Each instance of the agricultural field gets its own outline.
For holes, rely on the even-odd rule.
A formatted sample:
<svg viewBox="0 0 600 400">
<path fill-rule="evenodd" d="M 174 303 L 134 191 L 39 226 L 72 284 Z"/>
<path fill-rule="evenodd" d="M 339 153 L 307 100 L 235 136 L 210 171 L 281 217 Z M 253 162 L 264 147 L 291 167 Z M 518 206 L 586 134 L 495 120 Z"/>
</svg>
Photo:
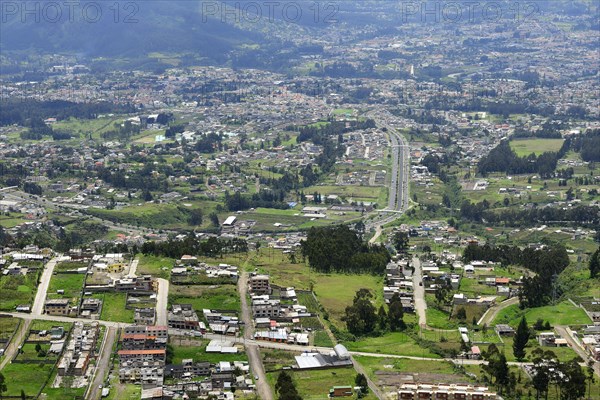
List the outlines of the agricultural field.
<svg viewBox="0 0 600 400">
<path fill-rule="evenodd" d="M 5 396 L 13 396 L 19 398 L 22 389 L 26 396 L 36 397 L 40 391 L 47 383 L 52 373 L 54 366 L 53 364 L 42 364 L 38 363 L 30 364 L 8 363 L 2 371 L 6 381 L 7 391 L 2 394 Z"/>
<path fill-rule="evenodd" d="M 5 317 L 0 317 L 0 340 L 6 340 L 12 337 L 13 334 L 21 322 L 21 318 Z"/>
<path fill-rule="evenodd" d="M 371 353 L 391 354 L 418 357 L 432 358 L 433 359 L 440 358 L 440 356 L 421 346 L 410 336 L 406 333 L 402 332 L 390 332 L 378 337 L 367 337 L 351 342 L 345 342 L 344 345 L 351 351 L 357 351 Z"/>
<path fill-rule="evenodd" d="M 539 155 L 545 152 L 558 152 L 560 149 L 564 141 L 563 139 L 539 139 L 515 139 L 510 141 L 510 145 L 517 155 L 521 157 L 523 156 L 527 156 L 533 153 L 534 154 Z"/>
<path fill-rule="evenodd" d="M 12 213 L 12 212 L 7 215 L 5 213 L 1 213 L 0 216 L 0 226 L 6 229 L 12 228 L 28 220 L 24 219 L 22 214 L 18 213 Z"/>
<path fill-rule="evenodd" d="M 33 303 L 38 284 L 39 271 L 32 271 L 25 275 L 0 275 L 0 310 L 5 311 L 14 311 L 16 306 L 23 304 L 33 305 Z"/>
</svg>

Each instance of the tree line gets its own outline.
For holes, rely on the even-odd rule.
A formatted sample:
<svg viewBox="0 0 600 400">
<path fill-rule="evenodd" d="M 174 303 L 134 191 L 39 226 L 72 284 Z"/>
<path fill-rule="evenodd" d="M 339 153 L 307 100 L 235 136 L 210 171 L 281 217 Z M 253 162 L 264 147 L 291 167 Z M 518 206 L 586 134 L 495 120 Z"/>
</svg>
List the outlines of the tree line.
<svg viewBox="0 0 600 400">
<path fill-rule="evenodd" d="M 527 248 L 521 249 L 517 246 L 503 245 L 499 246 L 468 244 L 463 253 L 463 261 L 467 263 L 476 260 L 499 262 L 504 266 L 513 265 L 519 265 L 526 268 L 535 273 L 533 277 L 524 277 L 522 289 L 519 293 L 520 307 L 525 308 L 545 306 L 550 303 L 552 292 L 548 289 L 553 286 L 555 277 L 559 274 L 569 265 L 570 261 L 565 247 L 560 244 L 555 244 L 539 249 Z"/>
<path fill-rule="evenodd" d="M 179 259 L 184 255 L 215 257 L 230 253 L 243 253 L 248 252 L 248 245 L 246 240 L 237 238 L 227 239 L 223 239 L 211 237 L 206 240 L 200 240 L 191 234 L 181 240 L 169 240 L 161 242 L 151 241 L 144 242 L 140 250 L 142 254 L 149 255 L 160 256 Z"/>
<path fill-rule="evenodd" d="M 376 332 L 380 334 L 389 331 L 401 331 L 406 329 L 406 325 L 402 318 L 404 314 L 402 304 L 399 296 L 396 292 L 390 300 L 387 313 L 383 304 L 377 311 L 372 302 L 373 296 L 370 290 L 362 288 L 357 291 L 353 300 L 353 304 L 345 308 L 345 313 L 342 319 L 346 324 L 347 330 L 355 336 L 360 336 L 372 334 Z"/>
<path fill-rule="evenodd" d="M 391 257 L 384 245 L 370 245 L 364 242 L 357 233 L 344 224 L 330 227 L 313 227 L 309 229 L 306 240 L 301 241 L 301 255 L 308 259 L 309 266 L 317 272 L 328 273 L 334 272 L 343 273 L 361 273 L 382 274 Z"/>
</svg>

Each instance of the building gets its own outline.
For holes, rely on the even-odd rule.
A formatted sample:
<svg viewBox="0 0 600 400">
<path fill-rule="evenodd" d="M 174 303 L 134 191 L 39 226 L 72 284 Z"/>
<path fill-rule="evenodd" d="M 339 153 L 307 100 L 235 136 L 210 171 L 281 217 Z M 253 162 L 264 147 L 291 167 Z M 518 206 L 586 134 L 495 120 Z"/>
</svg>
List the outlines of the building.
<svg viewBox="0 0 600 400">
<path fill-rule="evenodd" d="M 280 316 L 281 312 L 281 303 L 279 299 L 270 299 L 266 300 L 262 299 L 253 299 L 252 304 L 252 312 L 254 318 L 276 318 Z"/>
<path fill-rule="evenodd" d="M 198 316 L 194 310 L 191 304 L 173 304 L 171 310 L 168 314 L 168 326 L 175 329 L 194 330 L 200 331 L 201 330 L 207 330 L 203 323 L 200 322 Z"/>
<path fill-rule="evenodd" d="M 415 384 L 403 384 L 398 392 L 398 399 L 401 400 L 498 400 L 496 393 L 490 392 L 488 387 L 467 385 L 414 383 Z"/>
<path fill-rule="evenodd" d="M 153 325 L 156 320 L 156 312 L 155 308 L 136 308 L 134 315 L 134 323 L 144 325 Z"/>
<path fill-rule="evenodd" d="M 335 386 L 331 389 L 330 390 L 329 397 L 349 397 L 353 395 L 353 391 L 351 386 Z"/>
<path fill-rule="evenodd" d="M 508 325 L 502 324 L 498 324 L 500 325 L 496 325 L 495 329 L 498 335 L 507 336 L 514 336 L 515 334 L 515 330 L 511 327 Z"/>
<path fill-rule="evenodd" d="M 70 304 L 69 306 L 70 299 L 48 299 L 45 303 L 44 309 L 44 313 L 52 315 L 69 315 L 71 311 Z"/>
<path fill-rule="evenodd" d="M 249 282 L 250 292 L 256 295 L 271 295 L 271 288 L 269 279 L 269 275 L 255 275 L 249 278 Z"/>
</svg>

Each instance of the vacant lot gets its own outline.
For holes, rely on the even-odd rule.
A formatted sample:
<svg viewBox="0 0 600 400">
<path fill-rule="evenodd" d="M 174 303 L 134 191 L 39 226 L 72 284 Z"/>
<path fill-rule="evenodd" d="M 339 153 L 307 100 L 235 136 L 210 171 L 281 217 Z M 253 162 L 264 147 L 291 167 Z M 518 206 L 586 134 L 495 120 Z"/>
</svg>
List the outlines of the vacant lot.
<svg viewBox="0 0 600 400">
<path fill-rule="evenodd" d="M 164 257 L 160 257 L 149 255 L 140 255 L 137 270 L 137 275 L 151 275 L 154 277 L 160 278 L 169 279 L 170 275 L 170 271 L 173 265 L 175 260 L 170 258 Z"/>
<path fill-rule="evenodd" d="M 533 153 L 539 155 L 545 152 L 558 152 L 560 149 L 564 141 L 563 139 L 519 139 L 513 140 L 510 143 L 511 148 L 520 156 L 525 156 L 529 155 Z"/>
<path fill-rule="evenodd" d="M 328 398 L 329 390 L 334 386 L 354 386 L 356 371 L 351 368 L 341 368 L 313 371 L 289 371 L 300 395 L 305 400 L 320 400 Z M 272 387 L 274 388 L 278 373 L 267 373 L 267 378 Z M 377 398 L 370 392 L 364 399 L 370 400 Z"/>
<path fill-rule="evenodd" d="M 191 304 L 197 312 L 202 312 L 203 309 L 224 310 L 240 311 L 241 307 L 239 296 L 235 285 L 214 285 L 210 286 L 202 285 L 171 285 L 169 291 L 169 304 Z"/>
<path fill-rule="evenodd" d="M 439 356 L 420 346 L 408 335 L 402 332 L 391 332 L 379 337 L 373 337 L 363 338 L 354 342 L 345 342 L 344 344 L 349 350 L 373 353 L 391 354 L 431 358 L 440 358 Z"/>
<path fill-rule="evenodd" d="M 86 275 L 84 274 L 56 274 L 52 276 L 47 294 L 47 298 L 54 299 L 67 298 L 72 300 L 72 304 L 76 304 L 81 296 Z M 60 290 L 64 290 L 62 294 L 56 292 Z"/>
<path fill-rule="evenodd" d="M 5 275 L 0 276 L 0 310 L 5 311 L 14 311 L 16 306 L 22 304 L 28 304 L 32 305 L 37 288 L 39 272 L 33 272 L 33 271 L 25 275 Z"/>
<path fill-rule="evenodd" d="M 126 304 L 126 293 L 102 293 L 94 296 L 103 300 L 101 319 L 104 320 L 119 322 L 133 323 L 134 314 L 134 310 L 125 308 Z"/>
<path fill-rule="evenodd" d="M 30 396 L 35 397 L 46 382 L 52 372 L 53 366 L 52 364 L 25 364 L 11 363 L 6 365 L 2 372 L 6 381 L 7 391 L 2 395 L 19 397 L 22 389 L 24 391 L 26 396 Z"/>
<path fill-rule="evenodd" d="M 17 318 L 7 317 L 0 317 L 0 339 L 9 339 L 12 335 L 15 330 L 18 326 L 21 320 L 21 319 Z"/>
<path fill-rule="evenodd" d="M 530 326 L 540 319 L 547 321 L 552 325 L 560 324 L 561 325 L 571 325 L 588 324 L 592 322 L 584 311 L 580 308 L 576 307 L 567 300 L 554 306 L 548 306 L 524 310 L 520 310 L 518 305 L 512 305 L 500 311 L 492 324 L 507 324 L 516 327 L 524 314 Z"/>
</svg>

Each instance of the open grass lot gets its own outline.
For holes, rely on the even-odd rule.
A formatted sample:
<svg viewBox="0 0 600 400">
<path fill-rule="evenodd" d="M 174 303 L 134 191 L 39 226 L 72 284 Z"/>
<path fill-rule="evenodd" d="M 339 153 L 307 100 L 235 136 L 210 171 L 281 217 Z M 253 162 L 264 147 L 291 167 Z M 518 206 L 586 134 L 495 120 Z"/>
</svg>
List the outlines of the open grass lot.
<svg viewBox="0 0 600 400">
<path fill-rule="evenodd" d="M 374 297 L 374 304 L 377 310 L 383 303 L 383 295 L 382 291 L 383 283 L 383 278 L 371 275 L 362 274 L 356 275 L 334 274 L 315 274 L 314 291 L 319 301 L 323 306 L 329 315 L 329 320 L 339 328 L 345 329 L 345 325 L 341 320 L 347 306 L 351 305 L 357 291 L 363 288 L 370 289 Z"/>
<path fill-rule="evenodd" d="M 262 248 L 257 252 L 251 253 L 251 258 L 247 266 L 248 270 L 253 270 L 257 268 L 259 272 L 269 274 L 271 279 L 271 283 L 276 285 L 285 287 L 292 286 L 298 289 L 309 290 L 311 280 L 314 282 L 316 274 L 310 270 L 307 264 L 301 262 L 301 257 L 297 257 L 298 262 L 294 264 L 290 262 L 289 257 L 280 250 L 276 250 L 269 248 Z"/>
<path fill-rule="evenodd" d="M 292 378 L 301 397 L 305 400 L 320 400 L 328 398 L 329 390 L 334 386 L 354 386 L 354 382 L 356 375 L 355 369 L 351 368 L 341 368 L 321 370 L 305 371 L 288 371 Z M 267 378 L 273 389 L 278 376 L 277 372 L 267 373 Z M 363 399 L 371 400 L 376 398 L 371 392 Z"/>
<path fill-rule="evenodd" d="M 557 152 L 561 147 L 564 141 L 563 139 L 518 139 L 514 140 L 511 140 L 510 143 L 511 148 L 520 156 L 525 156 L 529 155 L 533 153 L 539 155 L 545 152 Z"/>
<path fill-rule="evenodd" d="M 35 350 L 36 344 L 32 343 L 23 344 L 20 352 L 16 360 L 41 360 L 39 361 L 51 360 L 55 361 L 58 360 L 58 355 L 52 353 L 47 354 L 43 357 L 39 357 L 37 351 Z M 40 346 L 42 350 L 47 352 L 50 348 L 50 343 L 41 343 Z"/>
<path fill-rule="evenodd" d="M 449 314 L 432 306 L 428 306 L 426 310 L 427 324 L 431 327 L 439 329 L 453 329 L 458 327 L 458 322 L 449 318 Z"/>
<path fill-rule="evenodd" d="M 3 393 L 6 396 L 20 396 L 22 389 L 27 396 L 35 397 L 42 388 L 51 374 L 53 369 L 53 364 L 26 364 L 10 363 L 5 366 L 2 372 L 6 380 L 7 391 Z"/>
<path fill-rule="evenodd" d="M 47 294 L 47 298 L 51 299 L 70 298 L 75 305 L 77 300 L 81 297 L 83 286 L 86 276 L 85 274 L 66 274 L 54 274 L 51 279 Z M 64 290 L 64 294 L 58 294 L 56 290 Z"/>
<path fill-rule="evenodd" d="M 328 335 L 324 330 L 319 330 L 315 332 L 314 331 L 313 342 L 314 346 L 321 347 L 332 347 L 335 345 L 334 344 L 331 339 Z"/>
<path fill-rule="evenodd" d="M 170 258 L 164 257 L 159 257 L 151 255 L 139 255 L 139 261 L 137 269 L 137 275 L 151 275 L 154 277 L 160 278 L 169 279 L 170 275 L 170 272 L 175 260 Z"/>
<path fill-rule="evenodd" d="M 19 225 L 27 220 L 22 217 L 22 214 L 18 213 L 9 213 L 9 215 L 5 215 L 3 212 L 1 215 L 0 213 L 0 225 L 4 228 L 12 228 L 18 225 Z"/>
<path fill-rule="evenodd" d="M 41 320 L 34 320 L 31 324 L 29 328 L 31 330 L 39 330 L 37 331 L 45 330 L 49 330 L 54 327 L 61 326 L 64 328 L 65 332 L 69 331 L 72 327 L 72 323 L 68 322 L 47 321 Z"/>
<path fill-rule="evenodd" d="M 63 271 L 76 270 L 79 268 L 87 267 L 87 263 L 85 262 L 75 262 L 70 261 L 66 262 L 61 262 L 56 265 L 54 271 L 60 272 Z"/>
<path fill-rule="evenodd" d="M 543 346 L 542 349 L 554 352 L 560 361 L 564 362 L 572 360 L 574 358 L 578 357 L 576 352 L 569 347 L 549 347 Z M 500 352 L 504 352 L 508 362 L 509 361 L 516 361 L 516 360 L 513 354 L 513 338 L 509 337 L 503 337 L 503 344 L 496 344 Z M 531 361 L 531 354 L 535 349 L 540 347 L 536 337 L 531 337 L 526 348 L 526 356 L 525 361 Z M 483 352 L 483 347 L 481 349 Z"/>
<path fill-rule="evenodd" d="M 324 196 L 334 194 L 343 197 L 347 200 L 362 201 L 368 201 L 375 202 L 379 197 L 380 191 L 384 189 L 384 187 L 371 187 L 367 186 L 341 185 L 319 185 L 313 186 L 304 189 L 304 192 L 308 194 L 317 192 Z"/>
<path fill-rule="evenodd" d="M 529 325 L 533 324 L 539 319 L 550 322 L 551 325 L 571 325 L 588 324 L 592 322 L 584 311 L 580 308 L 575 306 L 568 301 L 564 301 L 554 306 L 548 306 L 524 310 L 520 310 L 518 305 L 512 305 L 500 311 L 493 322 L 493 325 L 500 324 L 508 324 L 514 327 L 517 326 L 522 316 L 525 315 Z"/>
<path fill-rule="evenodd" d="M 180 341 L 177 337 L 172 337 L 170 340 L 170 344 L 173 349 L 173 364 L 181 363 L 181 360 L 186 359 L 192 359 L 196 362 L 207 361 L 213 363 L 217 363 L 220 361 L 227 361 L 231 362 L 236 361 L 247 361 L 247 355 L 241 350 L 236 354 L 205 353 L 207 352 L 205 350 L 210 341 L 205 339 L 191 339 L 186 337 Z"/>
<path fill-rule="evenodd" d="M 20 304 L 28 304 L 32 305 L 35 295 L 37 289 L 39 272 L 33 272 L 33 271 L 25 275 L 4 275 L 0 276 L 0 310 L 5 311 L 14 311 L 16 306 Z"/>
<path fill-rule="evenodd" d="M 132 310 L 125 308 L 126 304 L 126 293 L 103 293 L 94 296 L 103 300 L 101 315 L 101 319 L 104 320 L 119 322 L 133 323 L 134 314 L 134 310 Z"/>
<path fill-rule="evenodd" d="M 61 400 L 68 399 L 83 398 L 86 389 L 85 387 L 79 388 L 68 388 L 62 387 L 56 388 L 52 388 L 47 385 L 44 389 L 42 393 L 45 395 L 45 399 L 50 400 Z"/>
<path fill-rule="evenodd" d="M 202 285 L 171 285 L 169 291 L 169 305 L 176 304 L 191 304 L 197 312 L 201 313 L 203 309 L 224 310 L 240 311 L 241 307 L 239 296 L 235 285 L 214 285 L 210 286 Z"/>
<path fill-rule="evenodd" d="M 19 326 L 21 319 L 17 318 L 9 317 L 0 317 L 0 339 L 9 339 L 12 335 L 16 328 Z"/>
<path fill-rule="evenodd" d="M 401 355 L 432 358 L 439 358 L 439 356 L 418 345 L 415 340 L 405 333 L 401 332 L 391 332 L 379 337 L 371 337 L 363 338 L 354 342 L 345 342 L 344 345 L 350 350 L 364 352 Z"/>
</svg>

